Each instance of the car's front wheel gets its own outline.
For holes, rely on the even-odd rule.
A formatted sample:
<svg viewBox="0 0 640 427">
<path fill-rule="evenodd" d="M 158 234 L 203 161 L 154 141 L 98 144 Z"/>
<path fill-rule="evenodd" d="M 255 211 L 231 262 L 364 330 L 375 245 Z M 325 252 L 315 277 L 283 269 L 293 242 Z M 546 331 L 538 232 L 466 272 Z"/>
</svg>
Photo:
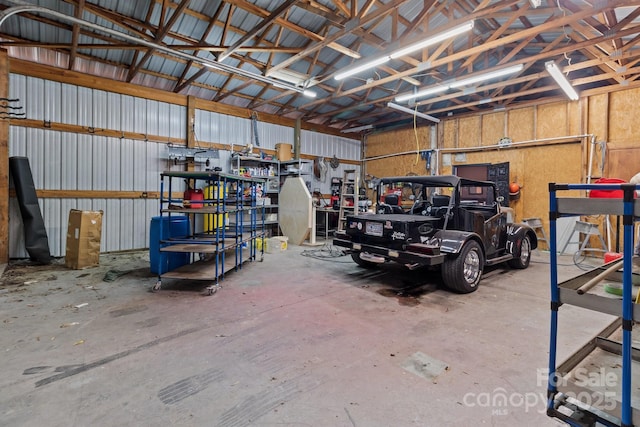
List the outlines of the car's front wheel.
<svg viewBox="0 0 640 427">
<path fill-rule="evenodd" d="M 364 260 L 360 256 L 361 252 L 353 252 L 352 251 L 351 256 L 354 262 L 355 262 L 360 266 L 365 268 L 372 269 L 377 267 L 377 264 L 373 262 Z"/>
<path fill-rule="evenodd" d="M 525 269 L 529 266 L 531 254 L 531 242 L 529 236 L 525 236 L 521 241 L 520 250 L 520 256 L 509 261 L 508 263 L 510 267 L 517 269 Z"/>
<path fill-rule="evenodd" d="M 479 244 L 475 241 L 471 240 L 464 245 L 459 253 L 455 256 L 450 256 L 446 258 L 442 267 L 442 277 L 445 285 L 454 292 L 461 293 L 470 293 L 476 290 L 481 277 L 484 265 L 484 258 L 482 250 Z"/>
</svg>

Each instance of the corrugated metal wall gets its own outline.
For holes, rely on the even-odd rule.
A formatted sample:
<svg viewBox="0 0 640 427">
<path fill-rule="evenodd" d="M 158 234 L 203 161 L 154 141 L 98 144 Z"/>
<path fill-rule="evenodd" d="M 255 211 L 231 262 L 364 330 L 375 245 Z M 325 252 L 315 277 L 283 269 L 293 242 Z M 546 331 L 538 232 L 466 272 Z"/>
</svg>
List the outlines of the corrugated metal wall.
<svg viewBox="0 0 640 427">
<path fill-rule="evenodd" d="M 163 138 L 186 139 L 186 107 L 13 74 L 10 77 L 10 97 L 20 99 L 29 119 L 87 127 L 87 133 L 72 133 L 10 126 L 9 156 L 28 156 L 36 188 L 43 190 L 160 191 L 159 175 L 163 170 L 184 168 L 167 160 L 168 150 Z M 101 252 L 147 248 L 149 243 L 149 225 L 151 217 L 159 214 L 158 200 L 135 199 L 64 199 L 45 198 L 39 200 L 53 256 L 64 256 L 66 248 L 66 237 L 68 214 L 71 209 L 104 210 Z M 241 145 L 254 142 L 251 120 L 196 109 L 196 141 Z M 342 159 L 360 160 L 361 153 L 359 141 L 306 131 L 301 131 L 301 153 L 330 158 L 335 155 Z M 10 203 L 10 258 L 28 257 L 24 245 L 22 222 L 16 201 L 12 199 Z M 258 122 L 259 141 L 262 148 L 274 149 L 277 142 L 292 143 L 294 130 L 288 127 Z M 102 130 L 136 133 L 159 136 L 160 142 L 100 136 Z M 230 152 L 221 150 L 220 157 L 212 166 L 218 165 L 226 171 L 230 170 Z M 313 182 L 312 187 L 328 194 L 330 178 L 323 182 Z M 337 170 L 329 169 L 328 176 L 342 176 L 342 164 Z"/>
</svg>

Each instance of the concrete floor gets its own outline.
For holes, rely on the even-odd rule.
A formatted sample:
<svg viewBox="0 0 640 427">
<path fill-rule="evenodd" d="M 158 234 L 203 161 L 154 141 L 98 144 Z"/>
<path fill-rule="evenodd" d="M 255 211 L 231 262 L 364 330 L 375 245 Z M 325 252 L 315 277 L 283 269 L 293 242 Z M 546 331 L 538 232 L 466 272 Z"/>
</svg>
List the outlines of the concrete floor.
<svg viewBox="0 0 640 427">
<path fill-rule="evenodd" d="M 562 424 L 544 415 L 549 338 L 549 277 L 548 254 L 536 252 L 528 271 L 495 268 L 486 273 L 477 292 L 460 296 L 440 288 L 438 276 L 391 267 L 372 271 L 360 269 L 349 257 L 330 257 L 328 250 L 290 245 L 286 252 L 265 255 L 264 262 L 255 262 L 225 276 L 222 289 L 210 297 L 203 290 L 207 282 L 164 281 L 160 293 L 149 292 L 156 280 L 148 271 L 148 253 L 103 254 L 100 267 L 77 271 L 65 269 L 62 259 L 50 266 L 33 266 L 26 262 L 11 262 L 0 281 L 0 305 L 2 362 L 0 366 L 0 425 L 13 426 L 344 426 L 348 427 L 457 426 L 556 426 Z M 560 312 L 560 362 L 611 321 L 612 317 L 564 305 Z M 581 272 L 565 258 L 560 275 L 565 279 Z M 132 271 L 111 282 L 102 281 L 107 271 Z M 322 259 L 302 255 L 304 251 L 320 255 Z M 507 397 L 509 404 L 501 405 L 500 397 Z"/>
</svg>

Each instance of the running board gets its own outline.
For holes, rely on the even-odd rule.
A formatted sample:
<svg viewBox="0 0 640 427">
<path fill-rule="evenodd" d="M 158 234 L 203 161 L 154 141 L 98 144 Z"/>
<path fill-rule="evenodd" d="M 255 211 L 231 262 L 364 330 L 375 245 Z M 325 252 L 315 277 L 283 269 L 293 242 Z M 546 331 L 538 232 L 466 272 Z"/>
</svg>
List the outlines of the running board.
<svg viewBox="0 0 640 427">
<path fill-rule="evenodd" d="M 490 266 L 498 264 L 509 260 L 514 259 L 512 255 L 504 255 L 502 256 L 494 259 L 488 260 L 485 261 L 485 265 Z"/>
</svg>

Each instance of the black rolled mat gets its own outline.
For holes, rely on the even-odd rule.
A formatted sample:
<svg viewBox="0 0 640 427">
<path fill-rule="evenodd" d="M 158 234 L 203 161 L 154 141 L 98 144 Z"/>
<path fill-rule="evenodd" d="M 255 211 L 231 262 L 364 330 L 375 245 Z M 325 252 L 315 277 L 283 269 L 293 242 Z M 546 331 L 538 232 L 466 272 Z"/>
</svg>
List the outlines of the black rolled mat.
<svg viewBox="0 0 640 427">
<path fill-rule="evenodd" d="M 17 197 L 23 222 L 24 229 L 25 247 L 31 259 L 40 263 L 47 264 L 51 262 L 51 256 L 48 242 L 48 238 L 44 224 L 38 201 L 29 161 L 27 157 L 9 157 L 9 169 Z"/>
</svg>

